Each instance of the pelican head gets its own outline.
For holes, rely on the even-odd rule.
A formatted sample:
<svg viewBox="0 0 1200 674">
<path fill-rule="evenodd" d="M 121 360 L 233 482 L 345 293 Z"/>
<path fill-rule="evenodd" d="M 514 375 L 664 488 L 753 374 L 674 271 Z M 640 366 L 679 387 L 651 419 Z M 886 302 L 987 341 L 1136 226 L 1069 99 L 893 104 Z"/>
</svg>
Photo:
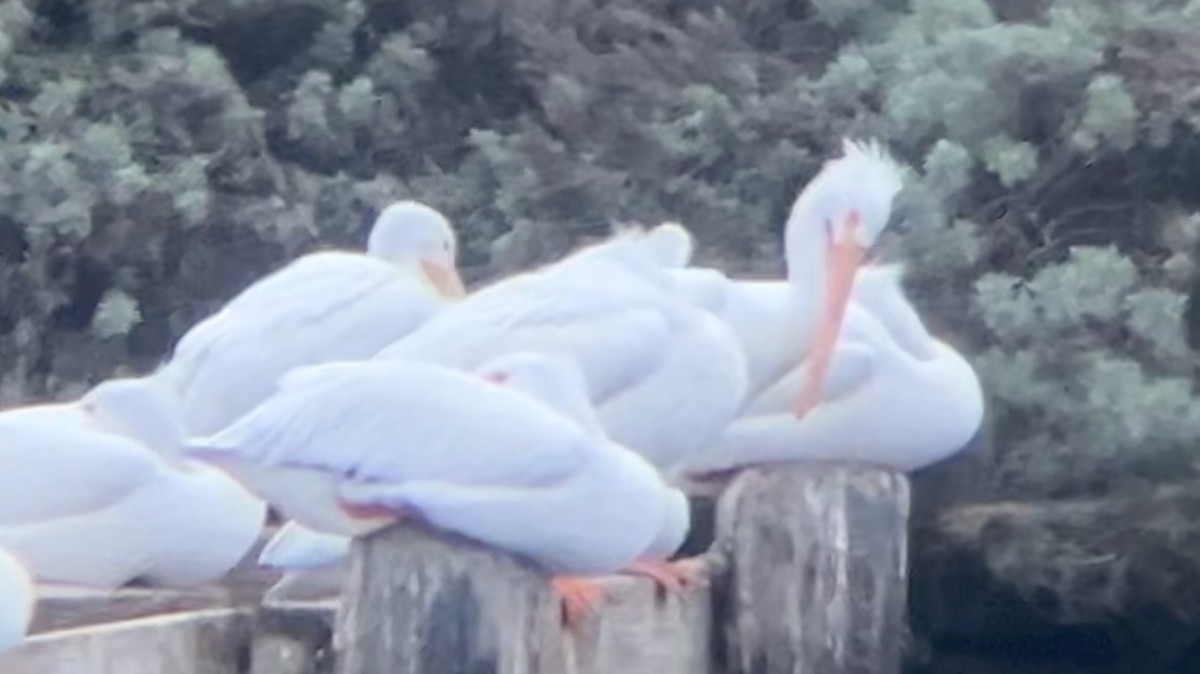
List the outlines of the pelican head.
<svg viewBox="0 0 1200 674">
<path fill-rule="evenodd" d="M 491 382 L 509 387 L 539 401 L 570 419 L 590 432 L 603 435 L 602 426 L 588 397 L 585 377 L 575 362 L 564 357 L 526 351 L 517 351 L 494 357 L 486 362 L 476 370 L 476 374 Z"/>
<path fill-rule="evenodd" d="M 444 296 L 452 298 L 462 297 L 467 293 L 457 270 L 457 238 L 449 222 L 439 211 L 417 201 L 404 200 L 392 203 L 381 212 L 375 222 L 368 240 L 367 251 L 369 255 L 408 268 L 418 270 Z"/>
<path fill-rule="evenodd" d="M 128 437 L 167 457 L 174 456 L 182 447 L 184 436 L 184 423 L 178 400 L 153 377 L 111 379 L 100 383 L 83 395 L 79 402 L 83 410 L 92 416 L 104 431 Z"/>
<path fill-rule="evenodd" d="M 0 549 L 0 653 L 23 643 L 35 610 L 36 596 L 32 578 L 22 564 L 8 553 Z"/>
<path fill-rule="evenodd" d="M 677 222 L 665 222 L 645 233 L 654 258 L 665 268 L 676 269 L 685 267 L 690 263 L 694 249 L 694 243 L 693 238 L 689 231 Z"/>
<path fill-rule="evenodd" d="M 804 189 L 795 202 L 786 227 L 785 243 L 790 276 L 794 269 L 819 260 L 824 272 L 822 281 L 823 303 L 815 337 L 809 357 L 813 366 L 795 407 L 796 416 L 802 416 L 816 404 L 857 271 L 887 225 L 894 200 L 903 185 L 899 166 L 877 141 L 862 142 L 843 140 L 843 156 L 828 161 Z"/>
</svg>

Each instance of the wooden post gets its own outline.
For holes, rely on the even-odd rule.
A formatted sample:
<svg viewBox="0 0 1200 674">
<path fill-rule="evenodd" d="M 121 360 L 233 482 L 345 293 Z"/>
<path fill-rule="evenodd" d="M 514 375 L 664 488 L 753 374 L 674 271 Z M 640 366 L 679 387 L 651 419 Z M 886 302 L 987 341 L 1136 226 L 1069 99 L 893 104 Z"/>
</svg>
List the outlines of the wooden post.
<svg viewBox="0 0 1200 674">
<path fill-rule="evenodd" d="M 601 584 L 605 591 L 605 600 L 594 618 L 585 623 L 576 635 L 567 635 L 567 657 L 571 667 L 561 674 L 710 674 L 714 671 L 710 646 L 712 630 L 711 595 L 707 588 L 695 588 L 677 596 L 662 597 L 652 583 L 644 579 L 622 576 L 602 579 Z"/>
<path fill-rule="evenodd" d="M 723 581 L 714 585 L 719 620 L 723 625 L 723 643 L 718 643 L 718 653 L 730 674 L 896 674 L 900 670 L 906 606 L 906 559 L 909 483 L 904 475 L 876 469 L 823 465 L 774 466 L 769 470 L 747 470 L 732 483 L 718 505 L 716 558 L 729 567 Z"/>
<path fill-rule="evenodd" d="M 165 615 L 44 633 L 33 636 L 17 648 L 0 654 L 0 674 L 82 674 L 109 673 L 138 674 L 154 672 L 177 674 L 237 674 L 244 671 L 245 647 L 249 642 L 251 626 L 250 616 L 244 609 L 216 609 Z"/>
<path fill-rule="evenodd" d="M 254 615 L 249 674 L 334 674 L 335 660 L 332 637 L 335 628 L 338 601 L 298 602 L 264 605 Z"/>
<path fill-rule="evenodd" d="M 597 579 L 606 594 L 595 612 L 572 633 L 561 627 L 561 599 L 551 590 L 548 575 L 510 557 L 454 536 L 430 533 L 416 525 L 401 525 L 355 542 L 335 639 L 339 674 L 452 674 L 481 672 L 507 674 L 711 674 L 710 646 L 712 627 L 711 598 L 707 588 L 693 588 L 680 596 L 660 597 L 651 580 L 626 576 Z"/>
<path fill-rule="evenodd" d="M 234 607 L 221 591 L 208 588 L 189 590 L 126 588 L 113 591 L 85 588 L 44 585 L 38 588 L 39 597 L 30 634 L 59 631 L 159 616 Z"/>
<path fill-rule="evenodd" d="M 561 605 L 545 574 L 501 554 L 456 537 L 431 535 L 418 525 L 404 523 L 355 541 L 335 641 L 339 674 L 463 674 L 479 672 L 502 674 L 558 674 L 567 671 L 561 647 Z"/>
</svg>

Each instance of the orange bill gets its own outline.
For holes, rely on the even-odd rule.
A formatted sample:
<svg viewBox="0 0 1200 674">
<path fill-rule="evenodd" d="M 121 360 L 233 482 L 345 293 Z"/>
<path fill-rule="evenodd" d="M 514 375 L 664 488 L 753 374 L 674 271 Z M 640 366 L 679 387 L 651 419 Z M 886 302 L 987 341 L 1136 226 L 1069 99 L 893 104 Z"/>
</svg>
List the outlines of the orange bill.
<svg viewBox="0 0 1200 674">
<path fill-rule="evenodd" d="M 857 271 L 866 256 L 866 249 L 855 242 L 853 234 L 857 222 L 853 217 L 847 220 L 846 242 L 830 243 L 828 256 L 824 306 L 815 341 L 808 356 L 809 369 L 793 411 L 797 419 L 802 418 L 820 402 L 833 349 L 836 344 Z"/>
<path fill-rule="evenodd" d="M 465 287 L 456 269 L 439 264 L 422 260 L 420 264 L 422 271 L 441 295 L 451 298 L 460 298 L 466 295 Z"/>
</svg>

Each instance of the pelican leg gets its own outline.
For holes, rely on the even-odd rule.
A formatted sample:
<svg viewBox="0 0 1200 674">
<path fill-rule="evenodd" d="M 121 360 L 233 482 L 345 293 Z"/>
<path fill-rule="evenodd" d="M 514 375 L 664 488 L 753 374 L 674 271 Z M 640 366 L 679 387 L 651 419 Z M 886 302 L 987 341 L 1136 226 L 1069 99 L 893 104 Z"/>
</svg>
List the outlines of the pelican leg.
<svg viewBox="0 0 1200 674">
<path fill-rule="evenodd" d="M 599 603 L 603 598 L 603 590 L 596 581 L 587 578 L 570 576 L 556 576 L 551 581 L 552 588 L 562 598 L 562 614 L 563 624 L 569 629 L 575 629 Z"/>
</svg>

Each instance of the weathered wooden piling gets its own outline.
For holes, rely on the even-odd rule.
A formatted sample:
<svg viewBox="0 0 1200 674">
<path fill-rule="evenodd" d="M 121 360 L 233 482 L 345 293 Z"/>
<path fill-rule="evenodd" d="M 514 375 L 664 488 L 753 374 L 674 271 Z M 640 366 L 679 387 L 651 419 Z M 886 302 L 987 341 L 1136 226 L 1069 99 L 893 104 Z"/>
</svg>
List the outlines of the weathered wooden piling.
<svg viewBox="0 0 1200 674">
<path fill-rule="evenodd" d="M 905 614 L 908 483 L 904 476 L 874 469 L 811 465 L 746 471 L 716 500 L 716 540 L 706 557 L 714 574 L 711 585 L 664 598 L 649 579 L 624 576 L 601 579 L 606 598 L 575 632 L 561 628 L 561 604 L 544 573 L 527 564 L 458 537 L 406 523 L 355 543 L 342 601 L 259 605 L 257 598 L 275 579 L 252 570 L 215 587 L 184 591 L 129 589 L 114 593 L 47 593 L 41 598 L 34 635 L 27 644 L 0 656 L 0 674 L 159 674 L 455 674 L 459 672 L 513 674 L 897 674 Z M 711 539 L 706 517 L 698 517 L 690 543 L 698 552 Z"/>
<path fill-rule="evenodd" d="M 249 671 L 238 674 L 334 674 L 336 661 L 333 645 L 333 638 L 339 601 L 334 600 L 264 605 L 253 616 Z"/>
<path fill-rule="evenodd" d="M 458 540 L 453 547 L 428 534 L 419 524 L 400 524 L 354 542 L 336 640 L 340 674 L 435 674 L 484 671 L 506 674 L 537 674 L 561 671 L 562 653 L 553 650 L 558 605 L 544 577 L 530 568 L 470 542 Z"/>
<path fill-rule="evenodd" d="M 448 674 L 485 671 L 503 674 L 650 674 L 705 674 L 710 671 L 708 644 L 711 622 L 707 591 L 699 590 L 659 600 L 652 583 L 645 579 L 613 578 L 602 581 L 607 594 L 602 607 L 572 635 L 561 627 L 561 604 L 544 573 L 523 562 L 456 537 L 432 536 L 417 525 L 402 525 L 355 542 L 337 638 L 339 674 Z"/>
<path fill-rule="evenodd" d="M 24 644 L 15 650 L 0 654 L 0 674 L 199 674 L 236 674 L 243 671 L 244 647 L 250 632 L 250 619 L 244 611 L 232 609 L 215 609 L 147 618 L 45 633 L 33 636 Z"/>
<path fill-rule="evenodd" d="M 111 591 L 78 587 L 42 586 L 39 590 L 38 604 L 31 629 L 33 634 L 74 629 L 90 626 L 115 623 L 149 617 L 233 607 L 227 596 L 219 590 L 210 588 L 191 590 L 128 588 Z"/>
<path fill-rule="evenodd" d="M 718 503 L 715 557 L 729 566 L 721 582 L 714 585 L 721 626 L 718 651 L 728 674 L 895 674 L 900 668 L 905 616 L 909 483 L 902 474 L 867 468 L 809 465 L 746 471 L 733 482 Z"/>
</svg>

